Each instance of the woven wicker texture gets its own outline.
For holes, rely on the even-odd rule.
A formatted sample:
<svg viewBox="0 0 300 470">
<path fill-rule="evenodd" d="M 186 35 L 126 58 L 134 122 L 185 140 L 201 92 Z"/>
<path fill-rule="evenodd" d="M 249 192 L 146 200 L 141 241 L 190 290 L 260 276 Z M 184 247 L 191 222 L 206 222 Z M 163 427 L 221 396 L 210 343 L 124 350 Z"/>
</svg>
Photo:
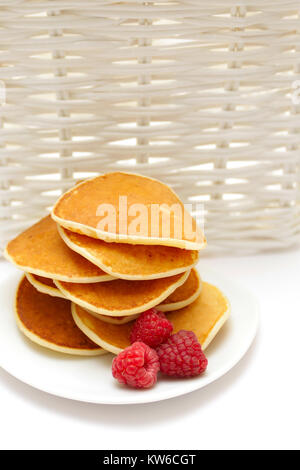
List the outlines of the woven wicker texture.
<svg viewBox="0 0 300 470">
<path fill-rule="evenodd" d="M 6 104 L 0 105 L 0 235 L 1 247 L 14 234 L 45 214 L 60 193 L 73 185 L 76 180 L 111 170 L 122 169 L 156 177 L 171 185 L 186 202 L 205 202 L 205 228 L 210 247 L 239 252 L 292 245 L 299 237 L 300 213 L 299 207 L 300 107 L 294 98 L 298 93 L 296 80 L 300 80 L 300 1 L 168 0 L 161 1 L 65 0 L 0 0 L 0 81 L 6 92 Z"/>
</svg>

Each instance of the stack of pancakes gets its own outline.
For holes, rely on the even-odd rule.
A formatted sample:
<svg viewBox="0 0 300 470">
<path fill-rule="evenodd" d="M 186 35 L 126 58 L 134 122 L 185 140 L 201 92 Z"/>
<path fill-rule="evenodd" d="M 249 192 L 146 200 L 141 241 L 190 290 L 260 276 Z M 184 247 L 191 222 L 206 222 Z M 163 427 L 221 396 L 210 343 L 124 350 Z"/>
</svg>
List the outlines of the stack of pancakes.
<svg viewBox="0 0 300 470">
<path fill-rule="evenodd" d="M 104 175 L 80 183 L 59 198 L 50 216 L 44 218 L 7 244 L 5 255 L 8 259 L 25 272 L 18 287 L 16 297 L 16 317 L 18 326 L 25 335 L 38 344 L 60 352 L 85 355 L 102 354 L 107 351 L 117 353 L 128 346 L 131 327 L 139 314 L 153 307 L 166 312 L 176 331 L 183 329 L 194 330 L 204 350 L 228 317 L 229 311 L 228 301 L 216 287 L 202 281 L 195 267 L 201 250 L 207 244 L 203 235 L 197 228 L 194 221 L 174 192 L 161 182 L 142 176 L 118 172 Z M 136 223 L 136 212 L 142 207 L 151 222 L 153 204 L 162 207 L 161 211 L 167 211 L 174 203 L 182 207 L 184 217 L 177 217 L 176 212 L 169 211 L 170 229 L 166 237 L 161 216 L 156 219 L 155 232 L 153 236 L 153 225 L 140 222 L 133 235 L 129 225 Z M 115 218 L 114 231 L 110 223 L 103 224 L 103 207 L 111 209 Z M 185 236 L 185 230 L 178 231 L 179 225 L 186 223 L 195 229 L 189 237 Z M 120 210 L 120 203 L 126 198 L 126 212 Z M 124 225 L 124 213 L 128 219 Z M 134 216 L 129 212 L 133 208 Z"/>
</svg>

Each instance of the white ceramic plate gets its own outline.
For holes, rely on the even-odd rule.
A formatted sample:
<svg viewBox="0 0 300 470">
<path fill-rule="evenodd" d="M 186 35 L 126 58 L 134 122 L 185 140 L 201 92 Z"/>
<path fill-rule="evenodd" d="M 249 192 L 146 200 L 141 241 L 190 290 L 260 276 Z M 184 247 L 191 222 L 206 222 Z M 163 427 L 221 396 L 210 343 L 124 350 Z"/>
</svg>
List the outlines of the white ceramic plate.
<svg viewBox="0 0 300 470">
<path fill-rule="evenodd" d="M 230 318 L 207 349 L 206 354 L 208 358 L 208 370 L 201 376 L 190 379 L 173 379 L 161 377 L 156 386 L 148 390 L 137 390 L 126 388 L 120 385 L 112 378 L 111 371 L 112 354 L 96 357 L 75 357 L 49 351 L 32 343 L 23 336 L 16 327 L 13 312 L 13 306 L 15 291 L 20 278 L 20 271 L 9 274 L 6 280 L 2 281 L 0 285 L 0 296 L 1 300 L 0 319 L 1 323 L 0 334 L 0 366 L 18 379 L 40 390 L 65 398 L 87 402 L 106 404 L 132 404 L 152 402 L 167 399 L 185 394 L 204 387 L 229 371 L 244 355 L 254 339 L 258 323 L 258 309 L 256 301 L 251 294 L 240 285 L 209 270 L 204 269 L 201 262 L 201 275 L 203 279 L 216 285 L 226 294 L 231 304 L 232 310 Z"/>
</svg>

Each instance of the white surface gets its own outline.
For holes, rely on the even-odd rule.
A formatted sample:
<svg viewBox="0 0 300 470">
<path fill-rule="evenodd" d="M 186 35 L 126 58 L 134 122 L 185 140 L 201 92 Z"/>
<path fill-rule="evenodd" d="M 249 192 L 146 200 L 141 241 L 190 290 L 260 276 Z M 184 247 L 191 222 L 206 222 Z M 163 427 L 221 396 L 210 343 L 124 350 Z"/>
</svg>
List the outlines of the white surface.
<svg viewBox="0 0 300 470">
<path fill-rule="evenodd" d="M 135 390 L 118 385 L 111 375 L 111 364 L 113 356 L 109 354 L 101 357 L 72 357 L 53 352 L 40 347 L 36 347 L 21 334 L 16 326 L 13 314 L 13 308 L 16 289 L 20 279 L 20 274 L 17 270 L 0 283 L 0 294 L 2 308 L 0 314 L 0 366 L 20 380 L 39 389 L 61 397 L 93 403 L 125 405 L 155 402 L 183 395 L 206 386 L 223 375 L 235 365 L 243 356 L 252 342 L 257 330 L 258 320 L 258 308 L 255 298 L 246 290 L 238 284 L 224 279 L 216 273 L 212 273 L 207 269 L 202 272 L 204 279 L 218 286 L 229 297 L 231 304 L 231 316 L 215 340 L 205 352 L 208 358 L 209 365 L 205 374 L 190 380 L 167 379 L 161 377 L 155 387 L 145 391 Z"/>
<path fill-rule="evenodd" d="M 240 281 L 255 293 L 260 302 L 261 314 L 260 328 L 257 337 L 249 351 L 239 364 L 222 378 L 205 388 L 185 396 L 157 403 L 144 405 L 120 406 L 86 404 L 54 397 L 23 384 L 5 372 L 0 370 L 0 382 L 1 448 L 95 448 L 102 449 L 139 448 L 162 449 L 267 448 L 299 448 L 299 360 L 300 300 L 299 277 L 300 251 L 289 251 L 284 253 L 259 255 L 248 257 L 229 257 L 205 259 L 202 263 L 230 278 Z M 1 276 L 6 277 L 11 269 L 4 261 L 1 270 Z"/>
</svg>

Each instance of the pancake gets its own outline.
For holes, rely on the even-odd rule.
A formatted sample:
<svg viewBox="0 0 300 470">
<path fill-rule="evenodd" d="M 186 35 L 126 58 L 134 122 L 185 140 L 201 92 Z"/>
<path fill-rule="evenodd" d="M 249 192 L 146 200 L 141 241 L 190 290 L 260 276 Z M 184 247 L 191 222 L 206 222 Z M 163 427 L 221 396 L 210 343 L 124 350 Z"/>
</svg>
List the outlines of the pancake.
<svg viewBox="0 0 300 470">
<path fill-rule="evenodd" d="M 166 312 L 177 310 L 183 308 L 188 305 L 195 301 L 198 297 L 201 291 L 202 286 L 202 282 L 196 269 L 193 268 L 190 273 L 187 279 L 183 285 L 179 287 L 159 305 L 158 304 L 157 309 L 161 311 Z"/>
<path fill-rule="evenodd" d="M 182 308 L 191 303 L 197 298 L 201 291 L 201 286 L 202 286 L 200 278 L 196 269 L 192 269 L 191 273 L 183 285 L 179 287 L 160 304 L 156 308 L 164 312 L 167 312 L 181 308 Z M 122 317 L 110 317 L 106 315 L 100 315 L 89 310 L 87 312 L 105 322 L 110 323 L 114 325 L 122 325 L 136 319 L 140 314 L 134 315 L 129 315 Z"/>
<path fill-rule="evenodd" d="M 185 282 L 189 274 L 189 270 L 185 273 L 170 277 L 159 279 L 144 281 L 130 281 L 118 279 L 110 282 L 90 284 L 68 283 L 55 280 L 55 284 L 68 299 L 97 314 L 112 316 L 124 316 L 137 314 L 157 305 L 170 295 L 174 290 Z"/>
<path fill-rule="evenodd" d="M 47 278 L 40 276 L 34 275 L 36 274 L 25 273 L 25 275 L 27 279 L 39 292 L 50 295 L 56 297 L 65 298 L 61 291 L 57 288 L 52 279 Z"/>
<path fill-rule="evenodd" d="M 58 224 L 71 231 L 109 242 L 149 245 L 163 245 L 192 250 L 199 250 L 205 247 L 206 241 L 204 235 L 196 226 L 196 222 L 186 210 L 178 197 L 168 186 L 154 179 L 139 175 L 120 172 L 115 172 L 99 176 L 81 183 L 72 188 L 60 197 L 52 212 L 52 217 Z M 154 215 L 155 209 L 164 204 L 157 216 Z M 180 214 L 170 208 L 174 203 L 179 210 Z M 140 220 L 141 210 L 145 211 L 143 221 Z M 168 215 L 170 220 L 167 225 L 166 221 Z M 186 234 L 188 227 L 191 232 Z M 170 229 L 166 234 L 166 227 Z M 120 206 L 122 200 L 122 211 Z"/>
<path fill-rule="evenodd" d="M 4 254 L 8 260 L 24 271 L 44 277 L 63 281 L 87 283 L 107 281 L 113 279 L 112 277 L 78 254 L 72 251 L 62 240 L 58 233 L 56 224 L 49 215 L 41 220 L 18 236 L 7 244 Z"/>
<path fill-rule="evenodd" d="M 182 329 L 194 331 L 203 349 L 206 349 L 209 344 L 215 336 L 227 319 L 230 312 L 230 305 L 227 299 L 218 288 L 210 284 L 204 282 L 201 294 L 193 303 L 186 307 L 168 314 L 168 319 L 172 322 L 175 333 Z M 106 323 L 89 314 L 78 305 L 72 304 L 72 312 L 74 320 L 78 327 L 92 340 L 107 350 L 117 354 L 130 345 L 130 332 L 134 322 L 127 323 L 119 326 Z"/>
<path fill-rule="evenodd" d="M 169 296 L 160 304 L 156 307 L 158 310 L 166 312 L 176 310 L 192 303 L 200 294 L 202 285 L 201 280 L 196 269 L 192 269 L 192 271 L 183 285 L 179 287 Z M 117 325 L 125 324 L 137 318 L 140 314 L 125 316 L 118 316 L 114 317 L 96 314 L 89 310 L 87 312 L 102 320 L 102 321 Z"/>
<path fill-rule="evenodd" d="M 110 243 L 73 232 L 58 226 L 58 230 L 63 240 L 69 247 L 112 276 L 123 279 L 132 280 L 144 280 L 161 278 L 175 275 L 188 270 L 197 263 L 199 255 L 198 251 L 192 250 L 186 250 L 178 248 L 159 245 L 136 245 L 121 243 Z"/>
<path fill-rule="evenodd" d="M 17 289 L 16 296 L 15 307 L 16 321 L 19 328 L 29 339 L 39 345 L 52 350 L 69 354 L 82 355 L 97 355 L 104 354 L 106 351 L 91 341 L 75 324 L 71 314 L 71 305 L 69 301 L 57 298 L 38 292 L 29 282 L 25 276 L 23 276 Z"/>
<path fill-rule="evenodd" d="M 89 310 L 86 310 L 87 312 L 88 313 L 103 321 L 104 322 L 116 325 L 121 325 L 132 321 L 139 317 L 140 314 L 131 315 L 125 316 L 114 316 L 116 317 L 110 316 L 97 314 Z"/>
</svg>

